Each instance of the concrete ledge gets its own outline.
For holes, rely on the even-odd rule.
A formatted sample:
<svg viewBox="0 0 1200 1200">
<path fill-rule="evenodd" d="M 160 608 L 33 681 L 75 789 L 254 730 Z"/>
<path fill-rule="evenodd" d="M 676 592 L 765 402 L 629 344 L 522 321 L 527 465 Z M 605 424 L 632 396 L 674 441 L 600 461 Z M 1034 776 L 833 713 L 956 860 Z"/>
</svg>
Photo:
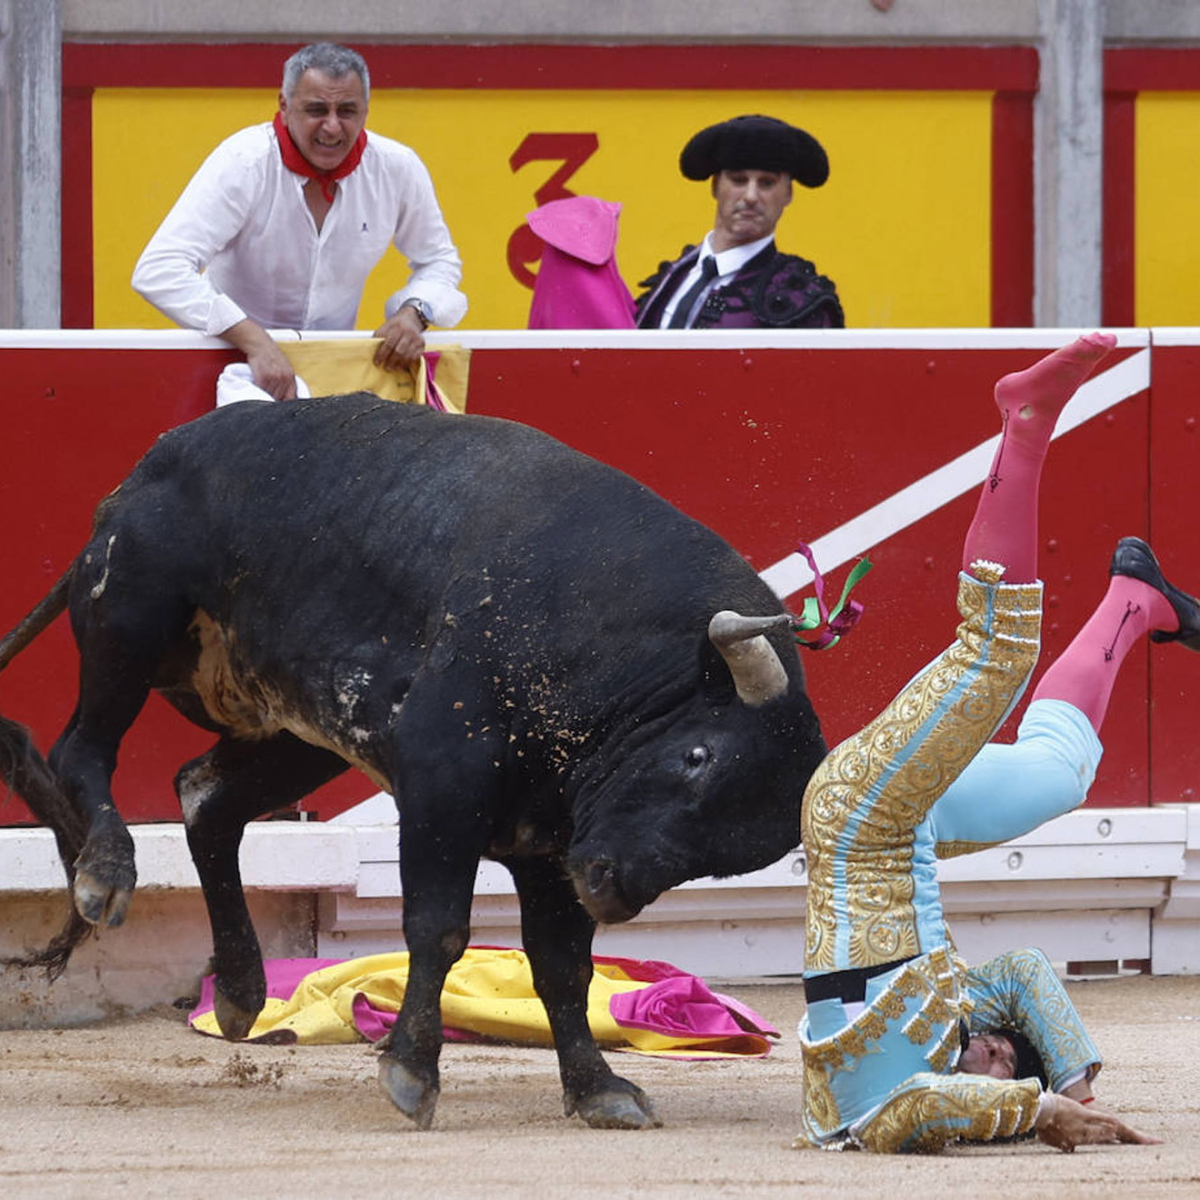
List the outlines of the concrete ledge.
<svg viewBox="0 0 1200 1200">
<path fill-rule="evenodd" d="M 359 862 L 354 831 L 350 827 L 319 823 L 278 821 L 253 823 L 245 830 L 240 859 L 244 886 L 249 890 L 290 891 L 352 890 L 357 886 Z M 57 891 L 65 887 L 65 877 L 51 832 L 44 828 L 0 828 L 0 893 Z M 182 824 L 131 825 L 138 872 L 138 889 L 199 889 L 199 881 L 189 854 Z"/>
<path fill-rule="evenodd" d="M 123 927 L 100 931 L 76 950 L 63 976 L 50 984 L 41 970 L 0 969 L 0 1028 L 39 1028 L 87 1023 L 112 1016 L 132 1013 L 198 996 L 201 978 L 207 972 L 211 951 L 211 937 L 205 907 L 198 888 L 188 890 L 138 889 Z M 266 957 L 309 957 L 315 953 L 315 902 L 311 893 L 251 891 L 247 900 Z M 62 925 L 67 897 L 7 891 L 0 895 L 0 955 L 13 956 L 47 944 Z"/>
</svg>

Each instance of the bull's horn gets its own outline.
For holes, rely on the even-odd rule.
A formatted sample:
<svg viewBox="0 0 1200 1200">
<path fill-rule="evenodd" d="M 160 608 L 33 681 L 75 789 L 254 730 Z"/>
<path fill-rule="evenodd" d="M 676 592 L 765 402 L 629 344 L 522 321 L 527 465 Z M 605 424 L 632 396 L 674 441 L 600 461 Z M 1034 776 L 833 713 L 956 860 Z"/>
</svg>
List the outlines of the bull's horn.
<svg viewBox="0 0 1200 1200">
<path fill-rule="evenodd" d="M 787 613 L 761 617 L 749 617 L 727 610 L 715 614 L 708 626 L 709 638 L 721 654 L 733 676 L 738 696 L 746 705 L 759 706 L 784 694 L 788 686 L 788 676 L 774 648 L 763 635 L 769 630 L 789 626 L 792 619 Z"/>
</svg>

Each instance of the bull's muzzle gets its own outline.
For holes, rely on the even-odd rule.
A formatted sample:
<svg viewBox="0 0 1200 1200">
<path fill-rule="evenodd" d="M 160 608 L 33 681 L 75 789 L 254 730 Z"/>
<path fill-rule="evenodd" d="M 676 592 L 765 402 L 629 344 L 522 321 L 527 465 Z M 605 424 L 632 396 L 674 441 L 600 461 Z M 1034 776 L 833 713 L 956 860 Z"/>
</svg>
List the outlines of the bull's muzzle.
<svg viewBox="0 0 1200 1200">
<path fill-rule="evenodd" d="M 572 874 L 575 887 L 582 904 L 595 921 L 607 924 L 624 922 L 636 915 L 641 907 L 631 904 L 620 889 L 612 863 L 604 860 L 594 860 Z"/>
</svg>

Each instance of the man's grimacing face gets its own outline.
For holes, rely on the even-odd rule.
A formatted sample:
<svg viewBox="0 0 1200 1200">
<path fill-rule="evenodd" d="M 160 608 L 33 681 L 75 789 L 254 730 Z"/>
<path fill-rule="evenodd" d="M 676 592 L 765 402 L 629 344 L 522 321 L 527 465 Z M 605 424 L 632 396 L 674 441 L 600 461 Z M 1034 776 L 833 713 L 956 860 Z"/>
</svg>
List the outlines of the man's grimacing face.
<svg viewBox="0 0 1200 1200">
<path fill-rule="evenodd" d="M 279 108 L 293 142 L 307 161 L 320 171 L 335 170 L 348 155 L 366 122 L 368 105 L 361 78 L 353 70 L 340 77 L 332 77 L 316 69 L 309 69 L 299 77 L 290 99 L 280 92 Z"/>
<path fill-rule="evenodd" d="M 1015 1079 L 1016 1063 L 1016 1054 L 1010 1041 L 999 1033 L 972 1034 L 968 1046 L 960 1056 L 957 1068 L 958 1072 L 988 1076 L 1003 1080 Z"/>
</svg>

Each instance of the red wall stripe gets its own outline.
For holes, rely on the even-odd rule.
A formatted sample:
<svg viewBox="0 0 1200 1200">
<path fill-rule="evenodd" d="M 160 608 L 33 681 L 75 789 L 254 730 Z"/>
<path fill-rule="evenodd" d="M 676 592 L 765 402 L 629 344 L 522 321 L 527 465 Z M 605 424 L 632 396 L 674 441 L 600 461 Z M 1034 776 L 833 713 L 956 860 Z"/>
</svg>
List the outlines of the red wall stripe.
<svg viewBox="0 0 1200 1200">
<path fill-rule="evenodd" d="M 1115 49 L 1104 51 L 1105 89 L 1114 92 L 1161 91 L 1200 91 L 1200 55 L 1194 47 L 1182 49 L 1151 48 L 1145 49 Z"/>
<path fill-rule="evenodd" d="M 992 285 L 991 324 L 997 327 L 1027 327 L 1033 325 L 1034 263 L 1034 140 L 1033 95 L 1029 92 L 999 92 L 994 96 L 992 123 L 992 207 L 991 258 Z"/>
<path fill-rule="evenodd" d="M 368 59 L 374 85 L 384 87 L 443 88 L 589 88 L 784 89 L 1035 90 L 1039 57 L 1031 47 L 827 47 L 766 45 L 562 46 L 522 45 L 360 45 L 356 46 Z M 63 46 L 63 80 L 66 87 L 277 87 L 283 61 L 300 44 L 113 44 L 69 43 Z"/>
<path fill-rule="evenodd" d="M 1105 96 L 1103 137 L 1104 151 L 1103 176 L 1102 259 L 1102 323 L 1111 326 L 1132 326 L 1135 322 L 1135 213 L 1136 191 L 1135 164 L 1135 114 L 1136 96 L 1130 92 L 1107 92 Z"/>
<path fill-rule="evenodd" d="M 94 322 L 93 229 L 92 206 L 92 92 L 90 88 L 64 87 L 62 106 L 61 257 L 61 323 L 64 328 L 91 328 Z"/>
</svg>

